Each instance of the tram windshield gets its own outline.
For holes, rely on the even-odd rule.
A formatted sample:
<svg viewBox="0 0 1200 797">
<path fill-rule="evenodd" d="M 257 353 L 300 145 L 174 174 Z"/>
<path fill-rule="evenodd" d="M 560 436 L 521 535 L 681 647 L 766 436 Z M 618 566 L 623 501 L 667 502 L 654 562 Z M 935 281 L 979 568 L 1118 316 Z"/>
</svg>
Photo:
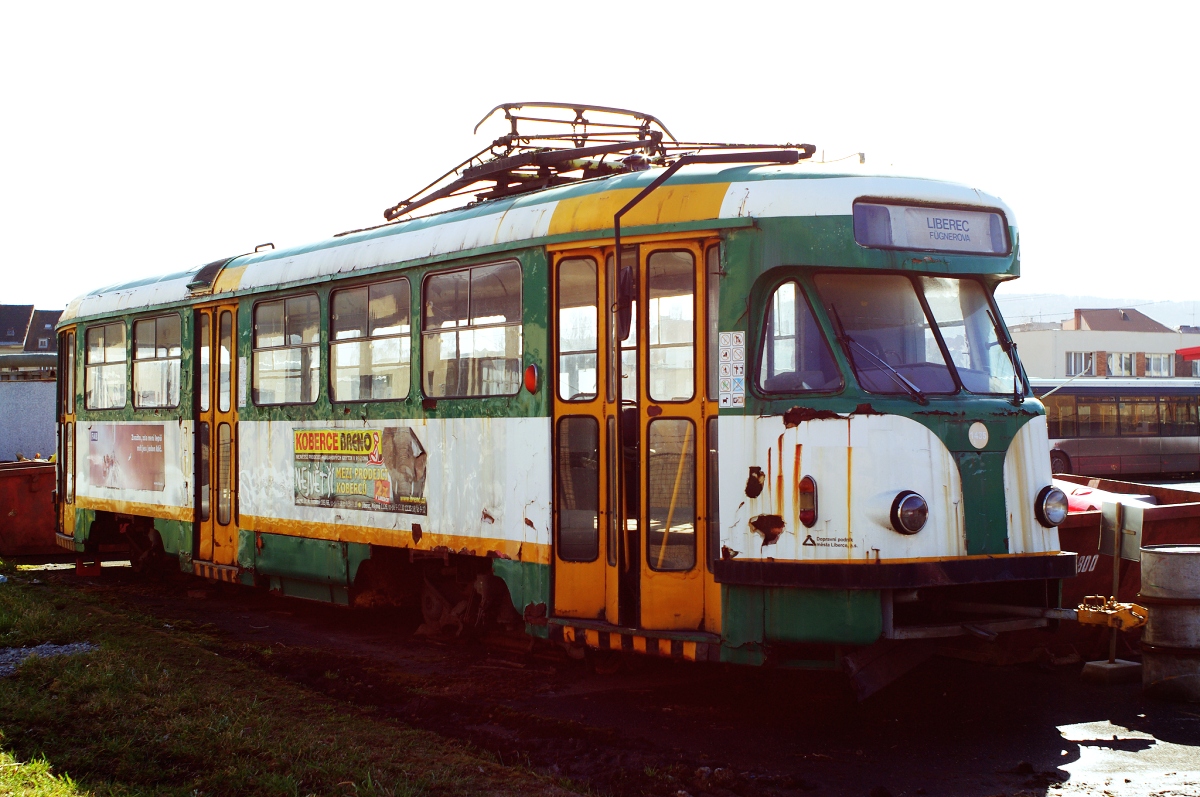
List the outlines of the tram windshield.
<svg viewBox="0 0 1200 797">
<path fill-rule="evenodd" d="M 1014 392 L 1014 364 L 1001 345 L 995 317 L 983 287 L 975 280 L 925 276 L 914 281 L 899 275 L 822 274 L 814 278 L 818 293 L 863 388 L 880 394 L 910 394 L 921 400 L 925 394 L 947 394 L 956 392 L 955 371 L 966 390 L 988 395 Z M 922 305 L 917 289 L 923 292 L 929 312 Z M 945 350 L 937 338 L 940 331 Z"/>
</svg>

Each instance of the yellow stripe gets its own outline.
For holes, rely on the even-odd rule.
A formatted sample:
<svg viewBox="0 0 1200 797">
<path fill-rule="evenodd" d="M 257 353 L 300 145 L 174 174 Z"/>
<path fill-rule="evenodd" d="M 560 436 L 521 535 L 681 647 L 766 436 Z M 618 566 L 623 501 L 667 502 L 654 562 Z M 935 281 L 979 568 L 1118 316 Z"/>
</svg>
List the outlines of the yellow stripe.
<svg viewBox="0 0 1200 797">
<path fill-rule="evenodd" d="M 498 539 L 439 534 L 424 532 L 419 542 L 414 542 L 410 532 L 342 524 L 322 523 L 313 521 L 241 515 L 241 528 L 246 530 L 297 537 L 381 545 L 420 550 L 447 549 L 452 553 L 463 552 L 477 556 L 486 556 L 491 550 L 519 561 L 549 564 L 551 557 L 550 545 Z"/>
<path fill-rule="evenodd" d="M 77 495 L 76 504 L 79 507 L 122 514 L 162 518 L 166 519 L 191 522 L 194 517 L 193 509 L 188 507 L 146 504 L 128 501 L 96 498 Z"/>
<path fill-rule="evenodd" d="M 213 294 L 234 291 L 239 287 L 242 276 L 246 268 L 245 264 L 231 268 L 223 268 L 214 283 L 213 290 Z"/>
<path fill-rule="evenodd" d="M 718 218 L 721 206 L 730 184 L 723 182 L 660 187 L 622 218 L 622 228 L 683 222 Z M 641 188 L 608 190 L 597 194 L 559 200 L 550 223 L 548 234 L 552 235 L 612 228 L 614 214 L 640 192 Z"/>
</svg>

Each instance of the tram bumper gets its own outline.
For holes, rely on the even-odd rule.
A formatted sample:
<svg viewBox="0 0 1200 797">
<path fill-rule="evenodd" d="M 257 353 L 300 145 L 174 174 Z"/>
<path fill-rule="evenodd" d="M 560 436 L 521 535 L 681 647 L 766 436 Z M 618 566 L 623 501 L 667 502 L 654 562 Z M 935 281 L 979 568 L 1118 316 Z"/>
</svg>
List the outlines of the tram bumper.
<svg viewBox="0 0 1200 797">
<path fill-rule="evenodd" d="M 719 584 L 815 589 L 864 590 L 913 589 L 942 586 L 1062 579 L 1076 575 L 1076 554 L 1072 552 L 1053 552 L 1042 554 L 961 557 L 934 561 L 864 562 L 800 562 L 724 559 L 713 562 L 714 578 Z"/>
</svg>

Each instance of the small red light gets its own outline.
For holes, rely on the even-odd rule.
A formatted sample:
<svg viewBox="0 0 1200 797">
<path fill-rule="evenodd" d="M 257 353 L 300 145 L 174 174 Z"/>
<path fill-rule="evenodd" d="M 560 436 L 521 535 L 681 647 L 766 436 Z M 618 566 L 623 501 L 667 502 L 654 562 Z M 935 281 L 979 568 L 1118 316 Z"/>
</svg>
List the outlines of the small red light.
<svg viewBox="0 0 1200 797">
<path fill-rule="evenodd" d="M 524 386 L 530 394 L 536 394 L 539 386 L 540 373 L 537 364 L 531 364 L 525 369 L 524 376 Z"/>
<path fill-rule="evenodd" d="M 801 480 L 798 487 L 798 513 L 800 522 L 807 528 L 811 528 L 817 520 L 817 486 L 815 480 L 810 476 L 804 476 Z"/>
</svg>

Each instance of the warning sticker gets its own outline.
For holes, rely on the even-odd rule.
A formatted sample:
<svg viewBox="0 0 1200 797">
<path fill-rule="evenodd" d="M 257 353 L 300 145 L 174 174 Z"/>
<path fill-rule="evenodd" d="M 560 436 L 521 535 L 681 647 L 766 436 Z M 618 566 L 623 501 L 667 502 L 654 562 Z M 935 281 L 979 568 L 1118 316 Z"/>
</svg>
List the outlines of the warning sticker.
<svg viewBox="0 0 1200 797">
<path fill-rule="evenodd" d="M 739 408 L 745 406 L 745 380 L 746 374 L 745 351 L 745 331 L 730 331 L 718 333 L 718 381 L 719 408 Z"/>
</svg>

